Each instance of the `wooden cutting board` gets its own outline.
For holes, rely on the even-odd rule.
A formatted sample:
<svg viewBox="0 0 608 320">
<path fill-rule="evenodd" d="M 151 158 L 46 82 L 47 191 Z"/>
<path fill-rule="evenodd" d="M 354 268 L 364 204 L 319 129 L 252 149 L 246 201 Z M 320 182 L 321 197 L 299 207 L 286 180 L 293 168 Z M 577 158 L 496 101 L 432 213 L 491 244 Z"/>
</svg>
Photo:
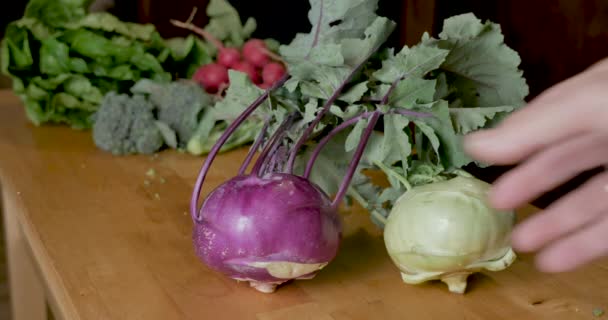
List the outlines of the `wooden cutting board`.
<svg viewBox="0 0 608 320">
<path fill-rule="evenodd" d="M 273 294 L 263 294 L 209 270 L 196 259 L 191 242 L 192 222 L 187 210 L 191 189 L 204 158 L 168 151 L 156 157 L 146 156 L 115 157 L 94 147 L 89 132 L 77 131 L 61 126 L 35 127 L 25 119 L 22 104 L 9 91 L 0 92 L 0 177 L 5 203 L 9 203 L 7 214 L 17 218 L 33 254 L 36 267 L 47 289 L 47 298 L 59 317 L 67 319 L 163 319 L 310 319 L 319 320 L 368 319 L 553 319 L 593 319 L 593 309 L 602 307 L 608 309 L 608 261 L 598 261 L 575 272 L 556 275 L 540 273 L 534 269 L 532 257 L 523 255 L 507 270 L 500 272 L 486 272 L 471 276 L 467 293 L 463 295 L 449 293 L 445 285 L 435 282 L 417 286 L 405 285 L 386 253 L 380 232 L 361 209 L 343 213 L 346 227 L 345 237 L 338 257 L 314 279 L 288 283 Z M 222 155 L 212 167 L 204 193 L 235 174 L 244 155 L 244 149 Z M 532 213 L 535 209 L 528 207 L 520 210 L 520 218 Z M 155 179 L 145 176 L 149 168 L 157 172 Z"/>
</svg>

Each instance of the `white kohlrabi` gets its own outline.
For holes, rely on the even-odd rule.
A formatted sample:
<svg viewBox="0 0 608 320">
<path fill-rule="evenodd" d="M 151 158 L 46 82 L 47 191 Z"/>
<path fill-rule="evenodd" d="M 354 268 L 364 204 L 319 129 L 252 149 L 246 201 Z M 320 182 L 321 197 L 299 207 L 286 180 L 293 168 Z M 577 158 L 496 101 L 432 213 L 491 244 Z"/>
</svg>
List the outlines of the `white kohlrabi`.
<svg viewBox="0 0 608 320">
<path fill-rule="evenodd" d="M 511 265 L 516 258 L 515 254 L 509 244 L 510 233 L 515 221 L 515 213 L 511 211 L 498 211 L 491 208 L 485 199 L 490 185 L 473 177 L 459 176 L 451 179 L 415 187 L 403 194 L 396 202 L 387 220 L 384 233 L 385 244 L 389 255 L 401 272 L 403 281 L 410 284 L 417 284 L 432 280 L 441 280 L 447 284 L 451 292 L 464 294 L 467 284 L 467 277 L 471 274 L 482 270 L 499 271 Z"/>
</svg>

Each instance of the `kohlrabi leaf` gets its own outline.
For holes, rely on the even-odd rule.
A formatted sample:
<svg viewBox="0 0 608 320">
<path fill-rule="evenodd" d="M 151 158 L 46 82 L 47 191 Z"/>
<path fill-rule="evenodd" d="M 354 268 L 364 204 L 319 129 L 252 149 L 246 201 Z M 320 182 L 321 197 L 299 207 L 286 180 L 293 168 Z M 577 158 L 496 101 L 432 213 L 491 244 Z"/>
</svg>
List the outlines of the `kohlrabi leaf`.
<svg viewBox="0 0 608 320">
<path fill-rule="evenodd" d="M 338 43 L 319 43 L 314 49 L 311 56 L 289 61 L 289 71 L 292 78 L 288 81 L 293 85 L 300 82 L 302 94 L 323 99 L 329 99 L 340 88 L 344 86 L 346 81 L 353 75 L 386 40 L 394 28 L 395 23 L 383 17 L 379 17 L 356 38 L 335 39 Z"/>
<path fill-rule="evenodd" d="M 364 81 L 357 84 L 352 87 L 338 98 L 338 100 L 346 102 L 351 104 L 361 100 L 362 98 L 367 92 L 369 90 L 368 85 L 368 81 Z"/>
<path fill-rule="evenodd" d="M 441 175 L 445 169 L 440 165 L 418 160 L 412 161 L 412 165 L 408 173 L 407 179 L 412 187 L 445 180 L 446 176 Z"/>
<path fill-rule="evenodd" d="M 265 92 L 261 89 L 254 85 L 245 73 L 233 70 L 229 70 L 230 85 L 227 90 L 224 98 L 214 105 L 214 113 L 217 120 L 233 120 L 244 111 L 246 107 L 256 100 L 260 96 Z M 268 100 L 256 111 L 262 112 L 270 110 L 271 106 Z"/>
<path fill-rule="evenodd" d="M 440 69 L 445 73 L 448 83 L 457 90 L 457 94 L 464 106 L 468 108 L 473 107 L 522 106 L 529 90 L 521 70 L 517 69 L 521 62 L 521 60 L 517 52 L 507 46 L 504 42 L 504 37 L 501 31 L 500 25 L 490 22 L 482 23 L 480 19 L 469 13 L 452 17 L 445 20 L 443 29 L 439 36 L 439 40 L 427 40 L 422 43 L 426 46 L 439 47 L 450 51 Z"/>
<path fill-rule="evenodd" d="M 330 108 L 330 112 L 334 115 L 344 120 L 352 118 L 364 111 L 364 106 L 358 104 L 348 105 L 344 110 L 335 105 L 334 105 Z"/>
<path fill-rule="evenodd" d="M 444 61 L 448 55 L 449 51 L 441 48 L 430 46 L 418 45 L 411 48 L 405 47 L 397 54 L 388 58 L 382 62 L 382 68 L 374 72 L 373 76 L 380 81 L 384 83 L 391 84 L 402 78 L 421 78 L 430 71 L 437 69 Z"/>
<path fill-rule="evenodd" d="M 345 150 L 348 152 L 355 150 L 359 144 L 361 136 L 368 124 L 368 122 L 366 119 L 362 119 L 357 122 L 353 128 L 347 139 L 345 143 Z"/>
<path fill-rule="evenodd" d="M 288 64 L 288 68 L 291 78 L 287 84 L 292 92 L 299 84 L 303 94 L 322 99 L 329 99 L 340 89 L 345 87 L 346 83 L 360 68 L 384 43 L 395 28 L 395 23 L 386 18 L 377 16 L 375 12 L 377 5 L 377 0 L 312 0 L 309 18 L 312 26 L 310 32 L 306 34 L 298 34 L 289 45 L 280 46 L 280 52 Z"/>
<path fill-rule="evenodd" d="M 413 120 L 416 127 L 416 133 L 415 137 L 416 143 L 416 148 L 419 159 L 423 159 L 427 161 L 436 163 L 436 162 L 440 161 L 439 155 L 440 141 L 433 128 L 427 124 L 422 120 Z"/>
<path fill-rule="evenodd" d="M 391 166 L 401 161 L 401 165 L 405 170 L 408 166 L 408 160 L 411 154 L 412 150 L 409 136 L 405 131 L 410 121 L 409 119 L 401 115 L 393 114 L 387 115 L 384 116 L 384 132 L 382 144 L 382 158 L 380 161 Z"/>
<path fill-rule="evenodd" d="M 493 119 L 497 113 L 508 113 L 517 108 L 510 106 L 500 106 L 502 107 L 478 108 L 450 108 L 450 114 L 453 120 L 456 131 L 460 134 L 466 134 L 468 133 L 484 127 L 489 119 Z"/>
<path fill-rule="evenodd" d="M 359 38 L 373 21 L 377 18 L 376 12 L 378 5 L 378 0 L 309 0 L 311 7 L 308 13 L 308 17 L 311 25 L 311 30 L 307 33 L 300 33 L 296 35 L 289 45 L 284 45 L 280 47 L 280 53 L 286 60 L 291 61 L 302 60 L 312 55 L 312 51 L 318 46 L 333 45 L 341 43 L 341 40 L 348 38 Z"/>
<path fill-rule="evenodd" d="M 436 80 L 427 80 L 420 78 L 408 78 L 396 84 L 387 101 L 387 104 L 393 107 L 410 108 L 416 104 L 433 102 L 435 93 Z"/>
<path fill-rule="evenodd" d="M 431 105 L 431 107 L 426 109 L 431 111 L 435 116 L 418 120 L 424 123 L 433 129 L 433 134 L 427 134 L 432 140 L 435 135 L 440 143 L 438 155 L 441 163 L 446 170 L 450 170 L 456 168 L 460 168 L 472 162 L 472 159 L 465 154 L 462 142 L 462 136 L 457 134 L 452 123 L 448 105 L 448 101 L 440 100 Z M 431 132 L 425 129 L 425 134 Z"/>
</svg>

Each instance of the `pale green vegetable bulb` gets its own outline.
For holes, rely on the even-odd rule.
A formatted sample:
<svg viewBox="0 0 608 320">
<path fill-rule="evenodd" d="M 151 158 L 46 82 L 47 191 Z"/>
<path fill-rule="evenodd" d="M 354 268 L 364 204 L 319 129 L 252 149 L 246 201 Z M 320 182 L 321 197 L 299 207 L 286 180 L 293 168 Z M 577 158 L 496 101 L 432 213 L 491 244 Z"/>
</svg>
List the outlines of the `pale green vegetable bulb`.
<svg viewBox="0 0 608 320">
<path fill-rule="evenodd" d="M 486 200 L 489 184 L 472 177 L 459 176 L 451 179 L 415 187 L 401 196 L 395 204 L 387 220 L 384 232 L 384 239 L 389 256 L 401 272 L 403 281 L 409 284 L 418 284 L 432 280 L 441 280 L 447 284 L 451 292 L 464 294 L 467 284 L 467 278 L 470 274 L 483 270 L 498 271 L 508 268 L 517 257 L 510 246 L 509 239 L 515 220 L 515 213 L 511 211 L 498 211 L 491 208 Z"/>
</svg>

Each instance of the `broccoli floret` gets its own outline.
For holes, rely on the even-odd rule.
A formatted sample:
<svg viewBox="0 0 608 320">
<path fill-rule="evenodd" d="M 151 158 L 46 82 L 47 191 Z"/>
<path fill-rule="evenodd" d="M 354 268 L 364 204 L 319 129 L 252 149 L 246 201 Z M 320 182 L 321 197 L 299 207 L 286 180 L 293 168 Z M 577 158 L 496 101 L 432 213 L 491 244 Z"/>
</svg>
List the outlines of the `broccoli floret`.
<svg viewBox="0 0 608 320">
<path fill-rule="evenodd" d="M 188 81 L 179 81 L 160 85 L 146 84 L 142 82 L 136 90 L 149 92 L 151 101 L 155 104 L 158 109 L 158 120 L 166 124 L 176 132 L 179 147 L 184 148 L 195 132 L 197 128 L 204 109 L 213 103 L 212 97 L 205 92 L 198 84 Z"/>
<path fill-rule="evenodd" d="M 137 154 L 152 154 L 159 150 L 164 144 L 164 140 L 160 130 L 157 125 L 154 113 L 155 106 L 143 96 L 137 94 L 132 96 L 111 92 L 106 94 L 99 108 L 93 117 L 93 139 L 98 148 L 112 153 L 116 155 Z"/>
</svg>

